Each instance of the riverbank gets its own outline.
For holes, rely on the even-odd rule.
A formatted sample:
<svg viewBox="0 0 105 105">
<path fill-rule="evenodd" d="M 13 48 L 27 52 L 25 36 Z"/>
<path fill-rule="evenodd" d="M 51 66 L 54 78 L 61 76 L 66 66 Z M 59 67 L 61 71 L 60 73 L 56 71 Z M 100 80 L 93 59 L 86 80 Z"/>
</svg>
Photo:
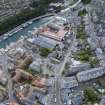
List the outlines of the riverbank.
<svg viewBox="0 0 105 105">
<path fill-rule="evenodd" d="M 16 28 L 12 30 L 7 33 L 6 33 L 0 37 L 1 41 L 0 42 L 0 48 L 4 48 L 4 49 L 12 43 L 14 43 L 18 41 L 21 37 L 21 36 L 25 37 L 31 34 L 30 32 L 34 30 L 36 26 L 36 28 L 37 28 L 51 20 L 53 17 L 53 15 L 51 14 L 46 14 L 48 15 L 41 16 L 26 22 L 26 23 L 23 24 Z"/>
<path fill-rule="evenodd" d="M 49 4 L 53 1 L 51 0 L 46 0 L 48 1 L 44 0 L 45 1 L 41 0 L 37 0 L 39 1 L 34 1 L 36 2 L 31 4 L 33 5 L 30 5 L 30 7 L 24 9 L 20 11 L 22 12 L 17 13 L 13 16 L 11 16 L 4 20 L 0 22 L 0 35 L 1 35 L 9 31 L 22 24 L 23 23 L 24 23 L 29 20 L 45 14 L 46 14 L 46 13 L 48 9 Z M 36 4 L 39 4 L 35 6 L 34 4 L 38 3 Z M 55 1 L 57 0 L 53 0 Z"/>
<path fill-rule="evenodd" d="M 37 17 L 26 22 L 20 25 L 8 32 L 0 36 L 0 42 L 4 39 L 6 39 L 3 37 L 8 37 L 13 35 L 15 33 L 19 31 L 23 28 L 27 27 L 28 25 L 33 24 L 31 23 L 42 18 L 53 16 L 55 15 L 52 13 L 51 14 L 47 14 Z"/>
</svg>

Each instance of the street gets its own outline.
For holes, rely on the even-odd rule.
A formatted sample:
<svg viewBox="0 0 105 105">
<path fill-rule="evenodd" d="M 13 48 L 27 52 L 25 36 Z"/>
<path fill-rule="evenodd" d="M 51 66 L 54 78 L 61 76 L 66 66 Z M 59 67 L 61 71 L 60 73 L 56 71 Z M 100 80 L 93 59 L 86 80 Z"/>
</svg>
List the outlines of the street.
<svg viewBox="0 0 105 105">
<path fill-rule="evenodd" d="M 61 86 L 60 82 L 61 84 L 60 79 L 60 78 L 62 75 L 62 73 L 65 67 L 65 63 L 66 64 L 69 57 L 71 57 L 71 53 L 75 40 L 75 35 L 73 35 L 73 40 L 71 40 L 71 44 L 67 51 L 67 54 L 64 55 L 66 55 L 63 62 L 57 66 L 56 70 L 55 71 L 55 80 L 54 93 L 56 100 L 56 102 L 53 102 L 57 105 L 62 105 L 62 102 L 61 99 L 62 101 L 61 96 L 61 92 L 60 94 L 61 90 L 60 92 Z"/>
</svg>

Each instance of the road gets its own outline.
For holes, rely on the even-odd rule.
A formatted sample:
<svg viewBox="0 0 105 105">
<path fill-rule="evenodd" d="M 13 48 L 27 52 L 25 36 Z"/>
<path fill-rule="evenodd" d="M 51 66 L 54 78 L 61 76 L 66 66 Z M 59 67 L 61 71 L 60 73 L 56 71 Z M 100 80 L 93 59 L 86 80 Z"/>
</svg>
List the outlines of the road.
<svg viewBox="0 0 105 105">
<path fill-rule="evenodd" d="M 10 76 L 8 72 L 8 65 L 7 60 L 8 58 L 6 54 L 3 54 L 2 56 L 2 60 L 3 70 L 6 76 L 8 81 L 7 85 L 7 89 L 9 98 L 9 101 L 11 101 L 11 97 L 12 89 L 12 81 Z"/>
<path fill-rule="evenodd" d="M 60 84 L 61 86 L 60 81 L 58 76 L 55 81 L 55 95 L 56 101 L 55 105 L 62 105 L 61 96 L 61 94 L 60 91 L 61 93 L 60 88 Z"/>
<path fill-rule="evenodd" d="M 61 84 L 60 78 L 62 75 L 62 73 L 65 67 L 65 63 L 66 64 L 68 59 L 71 55 L 71 51 L 73 47 L 76 37 L 74 34 L 70 47 L 68 49 L 67 53 L 64 55 L 66 55 L 63 62 L 62 63 L 57 66 L 59 67 L 56 67 L 55 74 L 55 80 L 54 93 L 56 99 L 56 103 L 53 104 L 56 105 L 62 105 L 63 104 L 61 100 L 61 92 L 60 94 L 61 90 L 60 92 L 61 87 L 60 89 L 61 85 L 60 82 Z M 81 1 L 82 0 L 77 0 L 79 1 L 74 4 L 75 5 L 70 6 L 61 12 L 63 12 L 63 13 L 68 11 L 72 8 L 76 7 Z"/>
<path fill-rule="evenodd" d="M 68 59 L 71 55 L 71 52 L 74 45 L 75 39 L 76 38 L 74 34 L 73 37 L 74 38 L 72 38 L 70 47 L 68 49 L 66 54 L 64 55 L 66 55 L 63 62 L 60 64 L 58 66 L 55 71 L 55 80 L 54 93 L 56 99 L 56 103 L 53 105 L 62 105 L 61 96 L 61 92 L 60 94 L 61 90 L 60 92 L 61 87 L 60 89 L 61 85 L 60 77 L 62 76 L 62 73 L 65 67 L 66 62 L 67 64 Z"/>
<path fill-rule="evenodd" d="M 82 0 L 78 0 L 76 3 L 71 6 L 70 6 L 67 8 L 61 11 L 62 12 L 66 12 L 71 9 L 77 6 L 81 1 Z"/>
<path fill-rule="evenodd" d="M 63 62 L 61 63 L 59 67 L 60 67 L 59 70 L 58 75 L 60 75 L 61 76 L 63 71 L 65 67 L 65 65 L 67 62 L 69 57 L 71 57 L 71 52 L 73 48 L 72 48 L 74 44 L 74 38 L 73 41 L 72 41 L 70 46 L 65 57 Z"/>
<path fill-rule="evenodd" d="M 69 7 L 69 8 L 73 8 L 77 6 L 81 1 L 82 0 L 78 0 L 74 5 L 70 6 Z"/>
</svg>

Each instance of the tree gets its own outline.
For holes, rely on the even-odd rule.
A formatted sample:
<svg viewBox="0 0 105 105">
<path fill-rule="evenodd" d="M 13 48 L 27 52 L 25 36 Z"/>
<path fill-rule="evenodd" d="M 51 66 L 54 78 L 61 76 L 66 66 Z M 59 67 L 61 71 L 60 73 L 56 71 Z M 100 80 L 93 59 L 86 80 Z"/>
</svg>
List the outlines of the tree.
<svg viewBox="0 0 105 105">
<path fill-rule="evenodd" d="M 40 55 L 43 57 L 47 57 L 50 52 L 51 54 L 51 50 L 47 48 L 40 48 Z"/>
<path fill-rule="evenodd" d="M 98 61 L 97 58 L 91 58 L 90 61 L 91 67 L 93 68 L 97 66 L 98 65 Z"/>
<path fill-rule="evenodd" d="M 91 53 L 91 49 L 85 49 L 87 48 L 81 50 L 77 53 L 76 57 L 78 57 L 76 58 L 82 61 L 89 61 L 89 60 Z"/>
<path fill-rule="evenodd" d="M 85 16 L 87 13 L 86 9 L 82 9 L 84 10 L 80 10 L 78 13 L 78 16 Z"/>
<path fill-rule="evenodd" d="M 87 102 L 91 102 L 92 104 L 97 102 L 99 99 L 98 100 L 98 95 L 94 90 L 93 88 L 86 88 L 88 89 L 84 90 L 84 96 Z"/>
<path fill-rule="evenodd" d="M 84 4 L 88 4 L 92 1 L 90 0 L 82 0 L 82 3 Z"/>
<path fill-rule="evenodd" d="M 81 23 L 77 30 L 77 33 L 76 38 L 79 39 L 84 39 L 82 40 L 86 39 L 85 36 L 85 28 L 82 20 Z"/>
</svg>

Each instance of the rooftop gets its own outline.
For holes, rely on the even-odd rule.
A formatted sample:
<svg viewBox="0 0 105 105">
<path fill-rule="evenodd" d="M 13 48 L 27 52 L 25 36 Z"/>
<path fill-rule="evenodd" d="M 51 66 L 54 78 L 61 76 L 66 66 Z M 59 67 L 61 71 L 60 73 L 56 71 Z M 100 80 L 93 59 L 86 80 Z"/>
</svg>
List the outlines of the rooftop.
<svg viewBox="0 0 105 105">
<path fill-rule="evenodd" d="M 46 25 L 40 28 L 39 31 L 39 35 L 41 35 L 55 40 L 60 41 L 62 40 L 67 32 L 67 30 L 65 28 L 64 23 L 66 23 L 66 20 L 63 18 L 59 17 L 55 17 L 53 21 L 52 21 Z"/>
<path fill-rule="evenodd" d="M 83 81 L 87 81 L 91 79 L 97 78 L 105 74 L 105 68 L 104 67 L 101 67 L 97 68 L 92 68 L 94 69 L 84 71 L 77 73 L 77 78 L 79 82 Z"/>
<path fill-rule="evenodd" d="M 73 77 L 63 77 L 61 81 L 62 81 L 61 88 L 64 88 L 62 89 L 67 88 L 72 88 L 78 86 L 78 83 L 75 76 L 71 76 Z"/>
<path fill-rule="evenodd" d="M 64 30 L 64 28 L 61 28 L 57 30 L 53 30 L 52 27 L 50 27 L 46 26 L 48 27 L 43 27 L 40 31 L 40 35 L 42 35 L 46 37 L 54 39 L 58 41 L 61 41 L 64 37 L 67 32 L 68 31 Z"/>
</svg>

